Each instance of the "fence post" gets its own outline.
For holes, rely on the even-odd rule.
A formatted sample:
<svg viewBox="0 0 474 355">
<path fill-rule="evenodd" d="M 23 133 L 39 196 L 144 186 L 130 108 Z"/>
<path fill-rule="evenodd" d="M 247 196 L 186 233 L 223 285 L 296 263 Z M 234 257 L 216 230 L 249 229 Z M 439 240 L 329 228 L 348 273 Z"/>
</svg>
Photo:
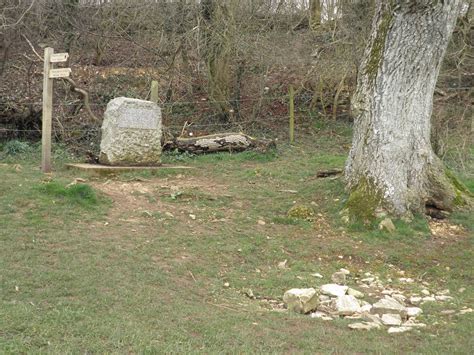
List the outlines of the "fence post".
<svg viewBox="0 0 474 355">
<path fill-rule="evenodd" d="M 290 85 L 289 90 L 289 133 L 290 143 L 294 143 L 294 123 L 295 125 L 294 117 L 294 89 L 292 85 Z"/>
<path fill-rule="evenodd" d="M 49 77 L 50 71 L 53 67 L 51 60 L 51 56 L 54 52 L 54 48 L 46 47 L 44 51 L 44 59 L 43 82 L 43 91 L 42 124 L 42 172 L 47 173 L 51 172 L 51 141 L 52 119 L 52 109 L 53 87 L 53 79 Z"/>
<path fill-rule="evenodd" d="M 155 80 L 151 82 L 151 86 L 150 101 L 154 102 L 154 103 L 158 104 L 158 98 L 159 100 L 158 93 L 158 81 L 155 81 Z"/>
</svg>

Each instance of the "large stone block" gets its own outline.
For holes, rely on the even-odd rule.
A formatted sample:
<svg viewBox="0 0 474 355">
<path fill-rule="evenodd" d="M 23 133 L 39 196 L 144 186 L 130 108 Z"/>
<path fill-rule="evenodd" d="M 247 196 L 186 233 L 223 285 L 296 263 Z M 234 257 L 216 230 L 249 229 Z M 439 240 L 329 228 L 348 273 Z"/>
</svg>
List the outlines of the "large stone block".
<svg viewBox="0 0 474 355">
<path fill-rule="evenodd" d="M 161 164 L 161 142 L 162 132 L 161 111 L 157 104 L 147 101 L 121 97 L 112 100 L 108 103 L 102 126 L 102 135 L 99 160 L 101 164 L 114 165 L 148 166 Z"/>
</svg>

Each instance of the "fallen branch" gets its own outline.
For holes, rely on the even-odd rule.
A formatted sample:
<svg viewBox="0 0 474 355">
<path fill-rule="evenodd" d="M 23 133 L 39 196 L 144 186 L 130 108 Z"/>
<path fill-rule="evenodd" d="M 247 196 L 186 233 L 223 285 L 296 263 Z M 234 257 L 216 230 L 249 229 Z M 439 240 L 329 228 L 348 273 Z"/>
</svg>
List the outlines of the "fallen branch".
<svg viewBox="0 0 474 355">
<path fill-rule="evenodd" d="M 326 170 L 317 172 L 316 177 L 319 178 L 324 178 L 332 176 L 339 175 L 343 173 L 343 170 L 341 169 L 330 169 Z"/>
<path fill-rule="evenodd" d="M 275 141 L 264 139 L 257 139 L 249 136 L 243 133 L 223 133 L 221 134 L 217 134 L 188 138 L 177 137 L 165 143 L 163 147 L 164 150 L 177 150 L 181 152 L 187 152 L 197 154 L 220 152 L 224 151 L 235 152 L 239 152 L 247 150 L 255 150 L 261 152 L 265 152 L 276 147 Z"/>
</svg>

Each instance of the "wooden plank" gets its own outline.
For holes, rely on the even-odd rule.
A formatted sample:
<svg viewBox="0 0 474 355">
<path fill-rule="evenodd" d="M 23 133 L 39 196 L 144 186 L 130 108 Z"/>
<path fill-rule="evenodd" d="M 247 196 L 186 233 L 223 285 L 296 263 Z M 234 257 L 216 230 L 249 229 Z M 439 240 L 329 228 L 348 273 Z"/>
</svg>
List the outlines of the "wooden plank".
<svg viewBox="0 0 474 355">
<path fill-rule="evenodd" d="M 50 63 L 53 63 L 66 62 L 69 56 L 69 54 L 67 53 L 55 53 L 53 54 L 52 54 L 50 59 Z"/>
<path fill-rule="evenodd" d="M 53 84 L 53 80 L 48 76 L 53 66 L 50 61 L 51 56 L 54 52 L 54 48 L 46 47 L 44 51 L 43 87 L 43 97 L 42 120 L 42 172 L 47 173 L 51 172 L 51 146 L 52 112 Z"/>
<path fill-rule="evenodd" d="M 49 72 L 49 78 L 58 78 L 69 77 L 71 73 L 71 68 L 61 68 L 57 69 L 51 69 Z"/>
</svg>

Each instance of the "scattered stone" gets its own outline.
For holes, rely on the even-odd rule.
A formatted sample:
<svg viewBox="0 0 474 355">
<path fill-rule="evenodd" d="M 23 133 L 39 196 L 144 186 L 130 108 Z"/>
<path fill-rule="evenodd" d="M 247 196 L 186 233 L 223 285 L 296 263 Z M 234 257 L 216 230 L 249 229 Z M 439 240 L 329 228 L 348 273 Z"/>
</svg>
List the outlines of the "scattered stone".
<svg viewBox="0 0 474 355">
<path fill-rule="evenodd" d="M 381 293 L 384 295 L 391 295 L 395 292 L 392 290 L 383 290 Z"/>
<path fill-rule="evenodd" d="M 319 278 L 323 278 L 323 275 L 322 275 L 318 273 L 315 273 L 311 274 L 311 276 Z"/>
<path fill-rule="evenodd" d="M 436 297 L 435 295 L 435 299 L 438 301 L 442 301 L 443 302 L 447 301 L 451 301 L 455 299 L 451 296 L 443 295 L 437 295 Z"/>
<path fill-rule="evenodd" d="M 361 306 L 361 312 L 365 313 L 369 313 L 373 307 L 371 304 L 366 304 Z"/>
<path fill-rule="evenodd" d="M 225 288 L 229 288 L 230 287 L 230 283 L 229 282 L 225 282 L 224 285 Z"/>
<path fill-rule="evenodd" d="M 350 288 L 349 288 L 347 292 L 348 295 L 351 295 L 357 298 L 364 298 L 365 294 L 357 290 Z"/>
<path fill-rule="evenodd" d="M 161 156 L 162 148 L 161 141 L 162 133 L 161 110 L 156 103 L 130 98 L 120 97 L 112 100 L 108 103 L 104 116 L 102 127 L 102 134 L 99 159 L 100 163 L 108 165 L 130 165 L 141 166 L 159 165 L 161 162 Z"/>
<path fill-rule="evenodd" d="M 326 295 L 321 295 L 320 294 L 319 299 L 322 302 L 327 301 L 331 301 L 331 297 Z"/>
<path fill-rule="evenodd" d="M 456 313 L 456 310 L 442 310 L 440 313 L 444 315 L 450 315 Z"/>
<path fill-rule="evenodd" d="M 459 314 L 462 315 L 469 313 L 470 313 L 474 312 L 474 310 L 471 308 L 466 308 L 468 309 L 463 309 L 459 311 Z"/>
<path fill-rule="evenodd" d="M 286 304 L 288 309 L 298 313 L 307 313 L 317 308 L 319 302 L 317 293 L 314 288 L 308 288 L 306 289 L 293 289 L 286 291 L 283 297 L 283 300 Z"/>
<path fill-rule="evenodd" d="M 366 330 L 379 329 L 380 327 L 380 325 L 376 323 L 368 322 L 361 322 L 359 323 L 353 323 L 348 325 L 349 328 L 355 330 Z"/>
<path fill-rule="evenodd" d="M 165 215 L 170 218 L 174 218 L 174 215 L 170 212 L 165 212 Z"/>
<path fill-rule="evenodd" d="M 189 216 L 192 220 L 196 220 L 196 215 L 193 214 L 189 214 Z"/>
<path fill-rule="evenodd" d="M 409 300 L 411 304 L 415 305 L 419 305 L 422 301 L 423 300 L 422 297 L 415 296 L 411 296 Z"/>
<path fill-rule="evenodd" d="M 448 289 L 443 290 L 439 291 L 435 294 L 440 295 L 446 295 L 450 294 L 450 290 Z"/>
<path fill-rule="evenodd" d="M 411 327 L 407 327 L 401 326 L 403 327 L 390 327 L 388 330 L 388 332 L 389 334 L 402 333 L 410 331 L 414 328 Z"/>
<path fill-rule="evenodd" d="M 416 317 L 422 314 L 423 312 L 423 310 L 421 308 L 417 307 L 408 307 L 406 308 L 407 316 L 410 317 Z"/>
<path fill-rule="evenodd" d="M 463 287 L 459 289 L 458 292 L 461 293 L 465 292 L 466 288 Z"/>
<path fill-rule="evenodd" d="M 257 222 L 257 224 L 262 226 L 266 225 L 266 222 L 263 220 L 259 219 Z"/>
<path fill-rule="evenodd" d="M 422 328 L 426 327 L 426 324 L 422 323 L 418 323 L 414 321 L 416 320 L 411 319 L 402 324 L 405 327 L 415 327 Z"/>
<path fill-rule="evenodd" d="M 347 316 L 344 316 L 344 320 L 345 319 L 353 320 L 362 319 L 362 315 L 357 313 L 356 314 Z"/>
<path fill-rule="evenodd" d="M 334 319 L 327 314 L 323 312 L 318 311 L 311 314 L 311 318 L 313 318 L 325 320 L 332 320 Z"/>
<path fill-rule="evenodd" d="M 371 283 L 375 281 L 375 278 L 371 277 L 367 277 L 369 278 L 365 278 L 360 281 L 366 283 Z"/>
<path fill-rule="evenodd" d="M 389 313 L 392 314 L 399 314 L 403 316 L 406 315 L 406 310 L 404 306 L 402 305 L 397 301 L 389 296 L 385 296 L 385 298 L 380 300 L 374 304 L 373 303 L 373 307 L 371 311 L 372 313 L 381 314 Z"/>
<path fill-rule="evenodd" d="M 278 263 L 278 268 L 283 270 L 288 268 L 287 265 L 287 261 L 289 260 L 285 259 L 284 261 Z"/>
<path fill-rule="evenodd" d="M 244 290 L 244 294 L 251 299 L 255 299 L 256 298 L 252 290 L 252 289 L 249 288 L 249 289 Z"/>
<path fill-rule="evenodd" d="M 332 273 L 331 279 L 334 283 L 340 285 L 344 285 L 346 282 L 346 274 L 340 271 L 333 274 Z"/>
<path fill-rule="evenodd" d="M 431 296 L 426 296 L 428 297 L 424 297 L 422 298 L 423 302 L 423 303 L 428 302 L 434 302 L 436 301 L 435 297 Z"/>
<path fill-rule="evenodd" d="M 426 296 L 430 296 L 430 292 L 428 290 L 424 289 L 421 291 L 422 294 Z"/>
<path fill-rule="evenodd" d="M 346 294 L 348 287 L 335 284 L 326 284 L 321 286 L 321 293 L 329 296 L 336 297 L 342 296 Z"/>
<path fill-rule="evenodd" d="M 349 275 L 350 273 L 350 271 L 344 268 L 341 268 L 340 271 L 341 272 L 345 274 L 345 275 Z"/>
<path fill-rule="evenodd" d="M 396 231 L 396 227 L 395 226 L 390 218 L 386 218 L 380 222 L 379 227 L 380 230 L 385 230 L 389 232 L 390 233 L 392 233 Z"/>
<path fill-rule="evenodd" d="M 399 281 L 403 283 L 414 283 L 414 279 L 410 278 L 399 278 Z"/>
<path fill-rule="evenodd" d="M 404 304 L 406 300 L 406 297 L 404 295 L 400 294 L 394 294 L 396 293 L 392 294 L 392 298 L 393 298 L 399 302 L 399 303 Z"/>
<path fill-rule="evenodd" d="M 333 306 L 336 311 L 338 315 L 343 315 L 345 316 L 352 315 L 355 313 L 360 313 L 361 309 L 358 301 L 354 296 L 348 295 L 343 295 L 336 298 L 333 303 Z"/>
<path fill-rule="evenodd" d="M 400 326 L 402 322 L 402 320 L 400 314 L 383 314 L 381 318 L 383 324 L 389 326 Z"/>
<path fill-rule="evenodd" d="M 372 323 L 382 324 L 382 322 L 380 316 L 376 314 L 363 313 L 362 316 L 363 319 Z"/>
</svg>

